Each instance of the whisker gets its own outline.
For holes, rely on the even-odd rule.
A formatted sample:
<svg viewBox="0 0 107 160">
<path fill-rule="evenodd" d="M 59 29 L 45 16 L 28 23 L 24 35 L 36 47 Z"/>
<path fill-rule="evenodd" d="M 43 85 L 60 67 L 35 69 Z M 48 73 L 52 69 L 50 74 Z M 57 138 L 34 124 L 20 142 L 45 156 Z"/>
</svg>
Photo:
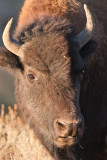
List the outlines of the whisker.
<svg viewBox="0 0 107 160">
<path fill-rule="evenodd" d="M 84 150 L 84 149 L 79 143 L 79 147 Z"/>
<path fill-rule="evenodd" d="M 84 150 L 84 147 L 78 142 L 77 142 L 80 148 Z"/>
</svg>

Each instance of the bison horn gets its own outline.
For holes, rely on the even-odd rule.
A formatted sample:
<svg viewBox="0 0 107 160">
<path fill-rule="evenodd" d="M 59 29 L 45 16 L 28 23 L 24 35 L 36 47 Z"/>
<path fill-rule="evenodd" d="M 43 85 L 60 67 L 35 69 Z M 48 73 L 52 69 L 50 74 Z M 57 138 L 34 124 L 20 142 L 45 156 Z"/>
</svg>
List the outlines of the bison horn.
<svg viewBox="0 0 107 160">
<path fill-rule="evenodd" d="M 19 51 L 21 47 L 21 44 L 20 44 L 14 40 L 11 40 L 10 37 L 10 29 L 12 24 L 13 18 L 11 18 L 9 22 L 7 24 L 4 30 L 2 38 L 3 40 L 3 42 L 6 48 L 10 51 L 16 55 L 20 57 Z"/>
<path fill-rule="evenodd" d="M 95 27 L 95 25 L 93 17 L 86 4 L 84 4 L 84 8 L 87 20 L 87 22 L 86 26 L 83 31 L 82 31 L 77 35 L 73 38 L 73 41 L 77 42 L 79 45 L 80 50 L 89 40 L 90 40 L 94 33 Z"/>
</svg>

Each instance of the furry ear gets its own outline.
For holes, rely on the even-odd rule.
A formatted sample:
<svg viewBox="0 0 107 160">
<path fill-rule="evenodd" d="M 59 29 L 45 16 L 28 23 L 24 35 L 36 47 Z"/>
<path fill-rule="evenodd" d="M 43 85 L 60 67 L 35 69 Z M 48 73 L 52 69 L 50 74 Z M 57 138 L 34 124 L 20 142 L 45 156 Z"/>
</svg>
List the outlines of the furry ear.
<svg viewBox="0 0 107 160">
<path fill-rule="evenodd" d="M 19 57 L 15 55 L 6 49 L 4 48 L 0 48 L 0 66 L 5 68 L 11 73 L 15 71 L 17 69 L 23 69 L 23 66 L 21 62 L 20 61 Z"/>
<path fill-rule="evenodd" d="M 94 50 L 98 47 L 98 43 L 94 40 L 90 40 L 79 52 L 83 60 L 84 59 L 85 60 L 88 56 L 92 54 L 93 51 L 94 53 Z"/>
</svg>

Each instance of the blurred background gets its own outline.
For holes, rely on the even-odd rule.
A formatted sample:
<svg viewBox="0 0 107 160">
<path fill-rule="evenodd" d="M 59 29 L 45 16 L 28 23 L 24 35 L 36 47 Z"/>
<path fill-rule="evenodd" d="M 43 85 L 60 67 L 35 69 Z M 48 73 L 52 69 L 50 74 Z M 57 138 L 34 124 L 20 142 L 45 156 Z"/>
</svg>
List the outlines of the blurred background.
<svg viewBox="0 0 107 160">
<path fill-rule="evenodd" d="M 13 27 L 15 27 L 16 21 L 17 23 L 17 18 L 24 0 L 0 0 L 0 46 L 3 46 L 2 37 L 3 30 L 6 24 L 11 17 L 15 18 L 14 19 Z M 1 105 L 1 104 L 5 104 L 6 106 L 11 105 L 12 107 L 15 102 L 14 89 L 14 80 L 12 76 L 10 75 L 9 74 L 6 70 L 0 67 L 0 107 Z"/>
</svg>

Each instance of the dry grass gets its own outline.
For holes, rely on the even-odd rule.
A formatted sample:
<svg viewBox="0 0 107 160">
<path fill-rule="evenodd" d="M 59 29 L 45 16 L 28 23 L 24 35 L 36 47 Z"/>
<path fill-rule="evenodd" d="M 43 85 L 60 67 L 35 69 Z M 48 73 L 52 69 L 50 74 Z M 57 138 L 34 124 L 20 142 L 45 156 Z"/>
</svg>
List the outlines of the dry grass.
<svg viewBox="0 0 107 160">
<path fill-rule="evenodd" d="M 5 114 L 4 109 L 4 105 L 1 106 L 0 125 L 0 160 L 52 160 L 52 159 L 49 155 L 49 154 L 43 146 L 39 141 L 34 135 L 33 131 L 26 125 L 22 123 L 21 119 L 18 115 L 17 109 L 17 105 L 14 105 L 14 109 L 12 109 L 9 105 L 8 110 L 9 110 L 8 114 Z"/>
</svg>

